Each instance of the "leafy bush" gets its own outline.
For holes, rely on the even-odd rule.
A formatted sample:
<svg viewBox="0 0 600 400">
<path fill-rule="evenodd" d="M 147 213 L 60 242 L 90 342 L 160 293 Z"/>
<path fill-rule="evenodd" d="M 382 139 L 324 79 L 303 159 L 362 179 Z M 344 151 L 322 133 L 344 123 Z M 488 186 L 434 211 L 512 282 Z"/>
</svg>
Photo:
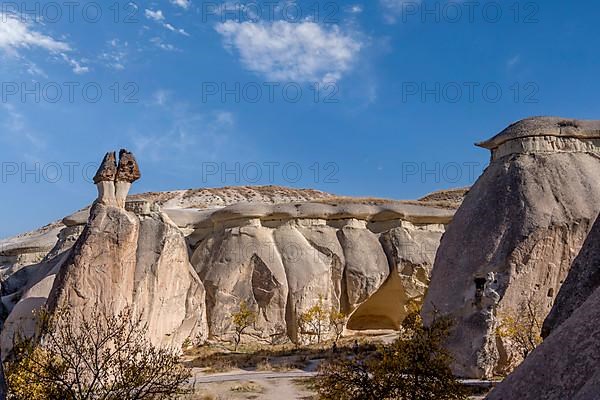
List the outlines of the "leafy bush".
<svg viewBox="0 0 600 400">
<path fill-rule="evenodd" d="M 85 399 L 128 400 L 149 399 L 154 400 L 171 399 L 179 395 L 188 393 L 186 386 L 191 375 L 189 370 L 180 365 L 178 354 L 170 349 L 155 347 L 146 339 L 147 327 L 139 316 L 134 316 L 129 308 L 116 315 L 95 309 L 91 312 L 74 315 L 67 309 L 56 310 L 52 315 L 45 311 L 40 313 L 38 331 L 34 338 L 17 340 L 14 350 L 14 356 L 7 364 L 6 372 L 9 389 L 9 400 L 78 400 Z"/>
<path fill-rule="evenodd" d="M 409 329 L 411 334 L 401 335 L 393 344 L 380 347 L 374 354 L 338 359 L 322 365 L 316 383 L 321 400 L 376 400 L 391 399 L 414 400 L 453 400 L 466 399 L 465 390 L 450 371 L 451 355 L 444 349 L 443 344 L 448 335 L 452 324 L 449 318 L 436 318 L 428 328 L 424 326 L 418 317 L 412 316 L 408 319 L 413 326 Z"/>
<path fill-rule="evenodd" d="M 234 336 L 235 347 L 234 349 L 236 352 L 241 340 L 242 336 L 246 329 L 254 325 L 257 319 L 257 313 L 251 310 L 245 301 L 242 301 L 238 312 L 232 314 L 232 321 L 235 329 Z"/>
</svg>

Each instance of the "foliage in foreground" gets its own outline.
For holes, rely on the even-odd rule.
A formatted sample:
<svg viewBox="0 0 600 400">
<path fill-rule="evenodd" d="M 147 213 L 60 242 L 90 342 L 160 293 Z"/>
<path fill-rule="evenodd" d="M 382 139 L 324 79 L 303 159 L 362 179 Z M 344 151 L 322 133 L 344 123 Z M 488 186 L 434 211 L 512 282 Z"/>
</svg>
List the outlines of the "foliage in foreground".
<svg viewBox="0 0 600 400">
<path fill-rule="evenodd" d="M 74 315 L 67 309 L 61 309 L 50 315 L 47 311 L 40 312 L 37 339 L 17 340 L 14 351 L 14 357 L 5 365 L 9 391 L 8 400 L 126 400 L 149 399 L 153 400 L 172 399 L 188 392 L 186 386 L 190 377 L 190 370 L 180 365 L 177 353 L 170 349 L 154 347 L 146 338 L 147 328 L 140 316 L 134 316 L 129 308 L 116 315 L 94 309 L 91 313 Z"/>
<path fill-rule="evenodd" d="M 241 341 L 242 336 L 247 329 L 254 325 L 257 319 L 258 315 L 249 307 L 245 301 L 242 301 L 238 312 L 232 314 L 232 320 L 234 327 L 235 331 L 234 336 L 234 342 L 235 346 L 234 351 L 237 351 L 239 345 Z"/>
<path fill-rule="evenodd" d="M 501 371 L 507 375 L 511 371 L 542 343 L 541 331 L 544 318 L 544 313 L 539 303 L 530 298 L 520 303 L 516 310 L 510 310 L 503 312 L 498 315 L 499 322 L 496 333 L 509 348 L 507 352 L 514 357 L 509 358 L 507 371 Z M 510 350 L 514 350 L 517 354 L 514 356 Z"/>
<path fill-rule="evenodd" d="M 321 400 L 376 400 L 391 399 L 414 400 L 453 400 L 466 399 L 465 390 L 450 371 L 451 355 L 442 347 L 452 325 L 451 320 L 444 317 L 435 319 L 429 327 L 424 327 L 417 313 L 407 318 L 407 334 L 400 337 L 393 344 L 381 347 L 374 355 L 338 359 L 325 364 L 321 367 L 316 384 Z"/>
</svg>

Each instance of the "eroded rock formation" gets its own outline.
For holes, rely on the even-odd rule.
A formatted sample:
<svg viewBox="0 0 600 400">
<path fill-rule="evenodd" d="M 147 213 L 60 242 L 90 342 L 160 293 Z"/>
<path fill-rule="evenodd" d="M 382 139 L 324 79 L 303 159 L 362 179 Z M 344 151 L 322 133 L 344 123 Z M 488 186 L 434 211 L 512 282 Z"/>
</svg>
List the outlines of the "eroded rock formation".
<svg viewBox="0 0 600 400">
<path fill-rule="evenodd" d="M 545 338 L 554 330 L 571 316 L 575 310 L 579 308 L 592 294 L 600 285 L 600 218 L 597 219 L 580 252 L 575 260 L 563 285 L 560 290 L 550 313 L 544 322 L 542 333 Z"/>
<path fill-rule="evenodd" d="M 532 118 L 515 123 L 490 140 L 479 145 L 492 151 L 492 162 L 469 192 L 443 237 L 435 261 L 431 283 L 425 300 L 423 315 L 427 322 L 435 310 L 454 317 L 457 324 L 447 344 L 455 358 L 454 373 L 466 377 L 489 377 L 503 372 L 519 361 L 518 355 L 511 351 L 511 344 L 496 335 L 497 315 L 516 311 L 523 302 L 530 301 L 539 306 L 543 315 L 548 313 L 561 286 L 598 213 L 600 198 L 600 121 L 579 121 L 557 118 Z"/>
<path fill-rule="evenodd" d="M 248 332 L 250 340 L 271 341 L 275 337 L 299 339 L 298 317 L 322 298 L 326 308 L 340 311 L 349 317 L 348 330 L 398 329 L 412 302 L 421 303 L 428 284 L 434 257 L 441 236 L 466 190 L 441 192 L 419 201 L 398 201 L 336 197 L 323 192 L 273 187 L 206 189 L 127 196 L 131 183 L 140 177 L 139 169 L 132 154 L 122 150 L 117 161 L 114 153 L 107 153 L 94 180 L 98 187 L 98 198 L 93 205 L 65 218 L 43 232 L 8 240 L 16 255 L 32 243 L 48 242 L 33 265 L 11 265 L 4 270 L 3 303 L 7 314 L 1 339 L 3 350 L 9 351 L 15 331 L 31 332 L 34 322 L 32 311 L 45 306 L 51 309 L 67 306 L 80 311 L 99 306 L 117 312 L 127 305 L 142 313 L 149 326 L 152 342 L 179 345 L 187 338 L 229 340 L 233 330 L 231 317 L 243 300 L 258 313 L 258 323 Z"/>
<path fill-rule="evenodd" d="M 452 218 L 452 211 L 405 204 L 389 204 L 381 205 L 304 203 L 275 205 L 239 205 L 227 207 L 197 221 L 196 230 L 190 237 L 195 241 L 192 263 L 198 272 L 207 290 L 207 309 L 211 337 L 226 338 L 232 333 L 231 313 L 236 311 L 243 300 L 259 313 L 258 328 L 251 332 L 257 339 L 266 341 L 283 330 L 293 340 L 298 338 L 298 317 L 322 298 L 326 308 L 338 310 L 349 316 L 348 328 L 354 330 L 383 329 L 397 329 L 404 318 L 410 301 L 420 304 L 429 280 L 432 263 L 444 226 Z"/>
<path fill-rule="evenodd" d="M 488 396 L 488 400 L 535 400 L 539 399 L 552 400 L 594 400 L 600 398 L 600 374 L 598 370 L 598 360 L 600 356 L 600 323 L 600 291 L 598 281 L 598 272 L 600 256 L 600 220 L 598 218 L 571 270 L 560 292 L 550 318 L 546 322 L 548 338 L 510 375 Z"/>
<path fill-rule="evenodd" d="M 13 306 L 7 305 L 10 310 L 2 331 L 1 342 L 3 356 L 7 355 L 12 347 L 15 332 L 31 335 L 35 322 L 35 311 L 45 306 L 51 312 L 58 307 L 69 307 L 75 316 L 95 308 L 117 313 L 127 306 L 142 315 L 149 328 L 149 339 L 156 344 L 179 346 L 187 339 L 205 340 L 207 336 L 204 287 L 190 263 L 185 238 L 176 225 L 156 206 L 134 202 L 130 208 L 138 213 L 129 211 L 110 201 L 106 191 L 99 190 L 99 198 L 92 207 L 86 224 L 74 245 L 66 238 L 60 240 L 42 263 L 31 267 L 32 271 L 23 274 L 26 279 L 22 288 L 13 294 L 19 299 Z M 105 179 L 111 179 L 113 159 L 109 152 L 96 176 Z M 122 179 L 133 180 L 139 173 L 136 166 L 131 169 L 133 157 L 129 155 L 125 157 L 127 169 Z M 77 229 L 76 225 L 65 228 L 62 232 Z M 98 180 L 98 184 L 111 181 Z"/>
<path fill-rule="evenodd" d="M 94 177 L 94 182 L 98 189 L 98 196 L 97 203 L 112 206 L 116 206 L 124 208 L 127 196 L 133 182 L 140 179 L 141 175 L 138 164 L 133 154 L 122 148 L 119 153 L 119 160 L 118 167 L 114 151 L 106 154 L 99 169 Z"/>
</svg>

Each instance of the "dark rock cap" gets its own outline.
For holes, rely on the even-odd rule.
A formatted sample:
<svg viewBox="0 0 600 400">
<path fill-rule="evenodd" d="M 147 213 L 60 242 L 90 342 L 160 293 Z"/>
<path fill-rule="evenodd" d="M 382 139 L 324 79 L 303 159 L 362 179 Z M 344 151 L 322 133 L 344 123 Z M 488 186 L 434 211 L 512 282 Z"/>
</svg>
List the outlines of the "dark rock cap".
<svg viewBox="0 0 600 400">
<path fill-rule="evenodd" d="M 117 168 L 115 152 L 107 152 L 96 174 L 93 179 L 94 183 L 97 184 L 103 181 L 114 181 L 117 174 Z"/>
<path fill-rule="evenodd" d="M 514 123 L 492 138 L 486 141 L 476 144 L 477 146 L 492 150 L 498 147 L 504 143 L 511 140 L 529 137 L 542 136 L 568 137 L 585 139 L 600 138 L 600 120 L 581 120 L 556 117 L 531 117 Z"/>
<path fill-rule="evenodd" d="M 132 183 L 137 180 L 141 177 L 141 175 L 138 164 L 135 158 L 132 153 L 122 148 L 119 153 L 119 161 L 118 168 L 116 176 L 116 181 L 122 181 Z"/>
</svg>

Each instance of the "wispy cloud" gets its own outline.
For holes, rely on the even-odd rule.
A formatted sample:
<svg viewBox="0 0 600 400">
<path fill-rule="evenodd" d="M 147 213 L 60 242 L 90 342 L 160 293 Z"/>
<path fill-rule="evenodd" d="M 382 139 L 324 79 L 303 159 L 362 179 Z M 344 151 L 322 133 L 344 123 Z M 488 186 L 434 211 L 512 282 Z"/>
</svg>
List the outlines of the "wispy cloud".
<svg viewBox="0 0 600 400">
<path fill-rule="evenodd" d="M 129 43 L 127 41 L 123 42 L 116 38 L 107 42 L 108 49 L 100 54 L 99 59 L 107 66 L 115 70 L 124 70 L 127 56 L 128 52 Z"/>
<path fill-rule="evenodd" d="M 163 13 L 162 10 L 157 10 L 155 11 L 150 9 L 146 9 L 145 14 L 146 18 L 160 24 L 160 25 L 169 30 L 186 36 L 190 36 L 185 30 L 181 28 L 177 28 L 171 24 L 167 22 Z"/>
<path fill-rule="evenodd" d="M 363 12 L 363 6 L 359 4 L 353 4 L 355 5 L 351 5 L 346 8 L 346 11 L 353 14 L 359 14 Z"/>
<path fill-rule="evenodd" d="M 178 100 L 169 90 L 157 90 L 150 100 L 148 106 L 162 116 L 166 125 L 160 128 L 160 132 L 152 133 L 134 133 L 131 138 L 135 153 L 141 158 L 156 162 L 170 159 L 180 160 L 186 155 L 196 157 L 200 156 L 205 159 L 211 159 L 218 156 L 228 140 L 229 135 L 235 126 L 235 119 L 232 113 L 224 111 L 208 112 L 198 112 L 189 104 Z"/>
<path fill-rule="evenodd" d="M 165 51 L 178 51 L 178 49 L 173 45 L 169 43 L 164 42 L 160 37 L 154 37 L 150 39 L 150 42 L 156 46 L 157 47 Z"/>
<path fill-rule="evenodd" d="M 89 72 L 89 67 L 85 66 L 82 65 L 81 62 L 75 59 L 70 57 L 66 54 L 65 53 L 61 53 L 62 58 L 70 65 L 71 65 L 73 72 L 77 74 L 83 74 Z"/>
<path fill-rule="evenodd" d="M 30 22 L 22 20 L 11 14 L 4 13 L 0 13 L 0 49 L 9 56 L 18 57 L 20 50 L 36 48 L 45 50 L 51 53 L 60 55 L 61 58 L 70 65 L 74 73 L 81 74 L 88 72 L 89 68 L 83 65 L 81 60 L 77 60 L 67 54 L 72 51 L 70 45 L 63 41 L 54 38 L 37 30 L 35 26 Z M 25 61 L 29 66 L 27 70 L 30 74 L 45 75 L 42 70 L 30 61 Z"/>
<path fill-rule="evenodd" d="M 21 20 L 12 15 L 4 13 L 0 13 L 0 49 L 12 54 L 17 54 L 19 49 L 26 49 L 36 47 L 55 53 L 70 51 L 70 46 L 65 42 L 57 40 L 50 36 L 35 30 L 33 26 L 29 23 Z"/>
<path fill-rule="evenodd" d="M 223 37 L 227 48 L 237 50 L 243 65 L 251 71 L 265 75 L 268 79 L 295 81 L 314 81 L 333 82 L 339 80 L 351 67 L 363 45 L 356 35 L 344 32 L 336 25 L 325 27 L 313 22 L 292 23 L 285 21 L 263 22 L 241 22 L 227 21 L 217 25 L 216 29 Z"/>
<path fill-rule="evenodd" d="M 507 67 L 510 69 L 514 67 L 520 63 L 521 59 L 520 55 L 516 55 L 507 60 Z"/>
<path fill-rule="evenodd" d="M 0 137 L 3 141 L 19 148 L 25 149 L 29 152 L 34 152 L 39 151 L 45 148 L 45 142 L 37 135 L 28 128 L 25 118 L 21 112 L 12 104 L 8 103 L 0 104 L 0 110 L 4 111 L 5 118 L 2 119 L 2 133 Z"/>
<path fill-rule="evenodd" d="M 187 10 L 191 5 L 191 1 L 189 0 L 170 0 L 170 1 L 172 4 Z"/>
<path fill-rule="evenodd" d="M 156 22 L 161 22 L 165 20 L 164 14 L 163 14 L 162 10 L 158 10 L 156 11 L 148 9 L 145 9 L 145 17 Z"/>
</svg>

